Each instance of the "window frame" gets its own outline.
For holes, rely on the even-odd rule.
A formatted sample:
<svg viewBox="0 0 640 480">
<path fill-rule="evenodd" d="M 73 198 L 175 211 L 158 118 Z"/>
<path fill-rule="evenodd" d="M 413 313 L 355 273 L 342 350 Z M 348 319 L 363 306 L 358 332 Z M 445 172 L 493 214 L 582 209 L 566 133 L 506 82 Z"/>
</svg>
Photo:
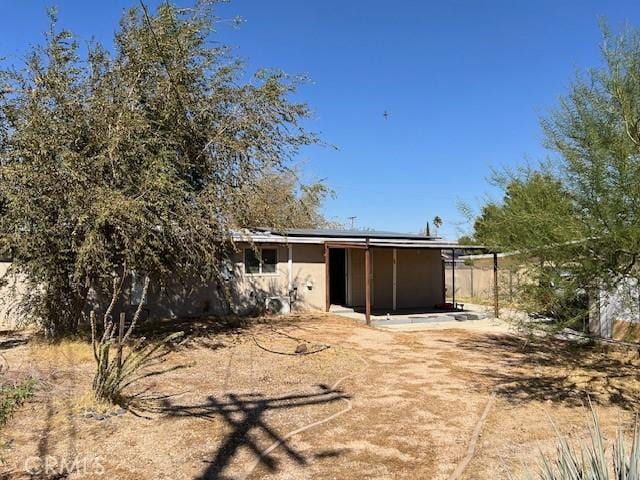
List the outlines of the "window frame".
<svg viewBox="0 0 640 480">
<path fill-rule="evenodd" d="M 279 251 L 278 247 L 256 247 L 258 248 L 245 247 L 243 250 L 243 274 L 247 276 L 278 276 Z M 264 264 L 262 250 L 271 250 L 275 251 L 275 262 L 274 267 L 276 269 L 272 272 L 264 272 L 263 269 Z M 248 251 L 252 252 L 253 254 L 257 254 L 259 262 L 258 267 L 258 272 L 251 272 L 247 271 L 247 267 L 248 263 L 246 261 Z"/>
</svg>

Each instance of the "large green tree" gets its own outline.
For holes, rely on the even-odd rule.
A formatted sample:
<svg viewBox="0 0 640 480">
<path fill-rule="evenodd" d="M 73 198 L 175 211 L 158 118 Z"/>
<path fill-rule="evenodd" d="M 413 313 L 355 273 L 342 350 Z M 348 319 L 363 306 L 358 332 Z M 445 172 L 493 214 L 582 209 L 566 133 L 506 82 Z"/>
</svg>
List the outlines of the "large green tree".
<svg viewBox="0 0 640 480">
<path fill-rule="evenodd" d="M 550 163 L 538 169 L 526 169 L 503 177 L 504 198 L 499 202 L 489 202 L 474 225 L 477 241 L 505 250 L 518 250 L 526 253 L 538 266 L 534 276 L 539 293 L 546 288 L 545 295 L 539 295 L 539 307 L 556 301 L 558 296 L 573 295 L 576 290 L 610 288 L 626 276 L 637 276 L 640 241 L 640 34 L 633 28 L 614 35 L 605 27 L 602 49 L 603 65 L 577 77 L 554 111 L 542 121 L 547 146 L 552 152 Z"/>
<path fill-rule="evenodd" d="M 130 271 L 143 272 L 158 285 L 179 276 L 214 279 L 232 229 L 238 226 L 236 211 L 253 185 L 258 185 L 264 171 L 284 171 L 300 147 L 317 141 L 300 123 L 310 113 L 306 104 L 289 100 L 300 80 L 278 71 L 258 71 L 250 81 L 244 81 L 242 63 L 223 46 L 212 41 L 216 20 L 213 1 L 200 1 L 192 8 L 180 8 L 167 2 L 151 13 L 142 3 L 124 13 L 111 49 L 94 43 L 82 49 L 71 32 L 56 28 L 55 11 L 44 44 L 34 48 L 23 65 L 0 71 L 0 235 L 4 248 L 12 253 L 15 271 L 26 275 L 30 290 L 20 305 L 26 317 L 41 324 L 49 336 L 75 330 L 94 293 L 117 294 Z"/>
<path fill-rule="evenodd" d="M 562 182 L 547 170 L 522 169 L 518 172 L 500 176 L 496 181 L 505 188 L 502 201 L 486 203 L 475 222 L 472 242 L 479 243 L 495 250 L 519 254 L 511 259 L 521 263 L 518 269 L 522 281 L 510 285 L 510 291 L 515 292 L 520 308 L 532 313 L 544 313 L 563 321 L 554 325 L 554 329 L 568 322 L 574 323 L 585 318 L 584 292 L 589 280 L 585 278 L 586 265 L 576 260 L 584 256 L 584 230 L 568 191 L 564 187 Z"/>
<path fill-rule="evenodd" d="M 571 198 L 562 181 L 548 171 L 522 169 L 518 171 L 494 177 L 494 182 L 503 188 L 504 196 L 499 202 L 489 202 L 483 206 L 481 213 L 474 223 L 474 239 L 488 247 L 506 251 L 520 250 L 539 255 L 548 250 L 550 255 L 555 249 L 549 250 L 549 246 L 559 246 L 583 237 L 584 233 Z"/>
<path fill-rule="evenodd" d="M 558 108 L 543 124 L 548 147 L 557 154 L 559 175 L 577 213 L 577 217 L 584 231 L 582 237 L 575 238 L 584 242 L 584 264 L 599 281 L 616 280 L 629 273 L 635 268 L 640 250 L 640 141 L 640 33 L 634 29 L 629 29 L 616 36 L 605 27 L 602 48 L 604 67 L 592 69 L 586 76 L 575 81 L 568 95 L 562 99 Z"/>
</svg>

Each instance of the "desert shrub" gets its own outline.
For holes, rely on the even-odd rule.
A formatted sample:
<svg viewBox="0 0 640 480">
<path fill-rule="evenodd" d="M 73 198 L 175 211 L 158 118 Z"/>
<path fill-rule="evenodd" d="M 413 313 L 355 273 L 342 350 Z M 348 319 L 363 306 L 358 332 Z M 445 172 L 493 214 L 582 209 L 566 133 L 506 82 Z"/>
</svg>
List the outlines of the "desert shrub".
<svg viewBox="0 0 640 480">
<path fill-rule="evenodd" d="M 596 412 L 591 405 L 591 424 L 589 430 L 589 439 L 576 441 L 577 448 L 574 448 L 566 437 L 562 436 L 556 427 L 557 444 L 554 456 L 541 455 L 538 474 L 536 478 L 531 472 L 527 472 L 525 479 L 539 478 L 541 480 L 640 480 L 640 433 L 636 418 L 630 449 L 627 448 L 622 428 L 619 429 L 610 454 L 607 454 L 606 441 L 602 433 Z"/>
<path fill-rule="evenodd" d="M 11 384 L 5 384 L 0 387 L 0 426 L 4 426 L 14 411 L 33 395 L 36 383 L 34 379 L 28 378 L 17 383 Z"/>
</svg>

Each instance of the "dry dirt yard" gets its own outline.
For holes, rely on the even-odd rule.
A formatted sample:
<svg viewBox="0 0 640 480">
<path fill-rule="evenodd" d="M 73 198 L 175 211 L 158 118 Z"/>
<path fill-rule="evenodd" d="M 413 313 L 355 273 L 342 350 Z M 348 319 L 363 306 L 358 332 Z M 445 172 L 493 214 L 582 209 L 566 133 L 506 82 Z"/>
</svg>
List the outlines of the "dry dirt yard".
<svg viewBox="0 0 640 480">
<path fill-rule="evenodd" d="M 137 395 L 134 406 L 124 414 L 97 419 L 84 416 L 93 407 L 89 390 L 93 367 L 90 349 L 85 343 L 68 341 L 50 347 L 16 334 L 0 337 L 0 351 L 10 368 L 6 376 L 34 376 L 40 381 L 36 396 L 16 412 L 2 431 L 3 478 L 218 479 L 344 479 L 367 478 L 447 479 L 465 457 L 474 429 L 494 391 L 496 395 L 463 479 L 497 479 L 520 473 L 524 462 L 534 466 L 539 450 L 552 451 L 555 441 L 551 418 L 562 432 L 580 437 L 587 433 L 587 396 L 591 397 L 608 438 L 612 439 L 618 425 L 631 430 L 640 392 L 638 352 L 603 351 L 602 347 L 578 347 L 558 342 L 527 343 L 502 328 L 444 328 L 405 332 L 369 328 L 334 316 L 319 314 L 223 325 L 214 320 L 163 325 L 165 329 L 178 327 L 186 330 L 186 339 L 169 356 L 167 366 L 186 366 L 165 375 L 146 379 L 128 393 Z M 271 351 L 293 353 L 302 338 L 312 352 L 325 344 L 331 347 L 310 355 L 282 355 Z"/>
</svg>

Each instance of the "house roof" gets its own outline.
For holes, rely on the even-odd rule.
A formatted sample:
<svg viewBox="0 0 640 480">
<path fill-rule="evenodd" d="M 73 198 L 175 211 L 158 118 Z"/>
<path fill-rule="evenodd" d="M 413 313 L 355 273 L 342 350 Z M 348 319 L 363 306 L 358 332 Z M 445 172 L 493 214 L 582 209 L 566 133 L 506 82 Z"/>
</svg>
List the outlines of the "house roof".
<svg viewBox="0 0 640 480">
<path fill-rule="evenodd" d="M 255 243 L 319 244 L 331 243 L 343 245 L 382 247 L 407 248 L 426 248 L 435 249 L 460 248 L 478 250 L 483 250 L 484 247 L 460 245 L 456 242 L 447 241 L 437 237 L 403 233 L 366 230 L 303 229 L 282 229 L 278 231 L 266 228 L 258 228 L 234 233 L 234 241 L 245 241 Z"/>
<path fill-rule="evenodd" d="M 283 229 L 276 232 L 291 237 L 296 237 L 300 236 L 342 238 L 346 237 L 365 238 L 403 239 L 424 240 L 433 240 L 440 239 L 440 237 L 431 236 L 427 236 L 419 234 L 403 233 L 383 231 L 371 230 L 343 229 L 332 229 L 326 228 L 306 229 L 293 228 L 289 229 Z M 260 228 L 256 231 L 272 231 L 272 229 L 264 228 Z"/>
</svg>

